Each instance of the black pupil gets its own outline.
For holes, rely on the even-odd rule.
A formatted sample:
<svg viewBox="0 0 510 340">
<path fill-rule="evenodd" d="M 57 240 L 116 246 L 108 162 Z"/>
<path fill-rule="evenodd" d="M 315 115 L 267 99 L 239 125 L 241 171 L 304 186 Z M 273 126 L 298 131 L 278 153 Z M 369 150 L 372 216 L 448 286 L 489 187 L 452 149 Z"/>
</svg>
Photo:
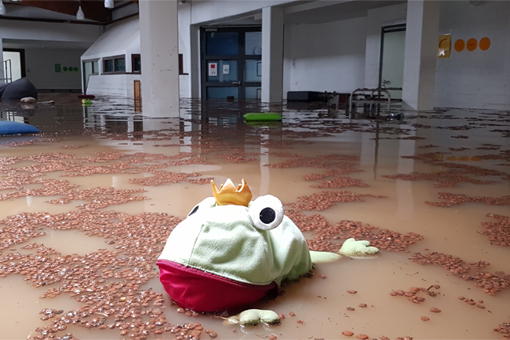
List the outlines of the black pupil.
<svg viewBox="0 0 510 340">
<path fill-rule="evenodd" d="M 198 204 L 197 206 L 193 207 L 195 208 L 187 215 L 189 216 L 195 213 L 199 208 Z"/>
<path fill-rule="evenodd" d="M 263 223 L 268 224 L 274 221 L 276 217 L 276 213 L 275 212 L 272 208 L 267 207 L 261 210 L 259 215 L 260 219 Z"/>
</svg>

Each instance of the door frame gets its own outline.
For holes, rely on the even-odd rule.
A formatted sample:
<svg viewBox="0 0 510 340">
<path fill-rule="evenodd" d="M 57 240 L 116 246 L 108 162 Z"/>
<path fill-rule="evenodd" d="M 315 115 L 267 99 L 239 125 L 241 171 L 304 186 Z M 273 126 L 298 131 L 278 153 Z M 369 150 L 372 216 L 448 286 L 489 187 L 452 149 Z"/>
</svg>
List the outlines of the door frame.
<svg viewBox="0 0 510 340">
<path fill-rule="evenodd" d="M 384 37 L 385 33 L 389 33 L 401 31 L 406 31 L 406 23 L 403 23 L 399 24 L 383 26 L 381 29 L 381 44 L 380 51 L 379 64 L 379 68 L 378 87 L 380 88 L 384 87 L 382 85 L 383 61 L 384 47 Z"/>
<path fill-rule="evenodd" d="M 20 55 L 20 68 L 21 78 L 26 78 L 26 73 L 25 54 L 25 49 L 5 48 L 4 47 L 3 52 L 18 52 Z M 6 75 L 3 76 L 6 78 Z M 11 82 L 13 81 L 11 78 Z"/>
<path fill-rule="evenodd" d="M 99 63 L 100 59 L 99 58 L 96 58 L 92 59 L 82 60 L 82 78 L 83 94 L 86 94 L 88 85 L 88 78 L 86 74 L 86 63 L 91 62 L 92 64 L 92 73 L 88 76 L 93 75 L 98 75 L 99 73 Z M 97 62 L 97 66 L 98 70 L 95 70 L 94 66 L 94 62 Z"/>
<path fill-rule="evenodd" d="M 215 82 L 207 82 L 208 62 L 210 60 L 237 60 L 237 72 L 240 85 L 230 85 L 238 88 L 238 101 L 245 101 L 245 87 L 261 87 L 261 82 L 245 82 L 245 64 L 246 60 L 258 60 L 262 61 L 262 55 L 245 55 L 245 32 L 262 32 L 262 26 L 224 26 L 220 27 L 210 26 L 204 26 L 200 28 L 200 58 L 201 72 L 200 76 L 201 84 L 201 95 L 202 99 L 208 99 L 207 88 L 210 87 L 225 87 L 227 83 Z M 222 32 L 238 32 L 238 43 L 239 51 L 238 55 L 206 55 L 206 33 L 211 31 Z"/>
</svg>

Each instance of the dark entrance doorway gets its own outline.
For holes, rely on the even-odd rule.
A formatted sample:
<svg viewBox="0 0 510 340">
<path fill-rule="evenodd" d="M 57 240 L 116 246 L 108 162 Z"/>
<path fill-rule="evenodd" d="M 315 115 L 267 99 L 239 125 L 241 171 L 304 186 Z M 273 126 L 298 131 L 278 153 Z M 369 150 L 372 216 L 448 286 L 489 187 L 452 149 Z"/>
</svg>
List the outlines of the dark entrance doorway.
<svg viewBox="0 0 510 340">
<path fill-rule="evenodd" d="M 262 66 L 261 55 L 262 51 L 261 47 L 262 35 L 260 27 L 226 27 L 221 28 L 201 28 L 201 69 L 202 99 L 208 100 L 215 99 L 243 101 L 252 100 L 260 100 L 261 90 L 261 78 Z"/>
</svg>

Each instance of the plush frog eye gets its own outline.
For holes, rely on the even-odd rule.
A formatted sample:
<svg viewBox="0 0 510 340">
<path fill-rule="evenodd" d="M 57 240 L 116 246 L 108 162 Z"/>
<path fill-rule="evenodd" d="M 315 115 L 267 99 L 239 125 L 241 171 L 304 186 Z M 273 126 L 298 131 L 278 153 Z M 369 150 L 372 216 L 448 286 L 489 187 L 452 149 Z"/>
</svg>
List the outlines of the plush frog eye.
<svg viewBox="0 0 510 340">
<path fill-rule="evenodd" d="M 284 216 L 283 205 L 279 199 L 271 195 L 265 195 L 258 198 L 251 203 L 249 207 L 249 214 L 253 223 L 256 228 L 264 230 L 269 230 L 277 227 L 281 222 Z"/>
<path fill-rule="evenodd" d="M 199 203 L 188 213 L 188 217 L 194 214 L 202 212 L 206 209 L 208 209 L 214 207 L 216 203 L 216 201 L 214 197 L 208 197 Z"/>
</svg>

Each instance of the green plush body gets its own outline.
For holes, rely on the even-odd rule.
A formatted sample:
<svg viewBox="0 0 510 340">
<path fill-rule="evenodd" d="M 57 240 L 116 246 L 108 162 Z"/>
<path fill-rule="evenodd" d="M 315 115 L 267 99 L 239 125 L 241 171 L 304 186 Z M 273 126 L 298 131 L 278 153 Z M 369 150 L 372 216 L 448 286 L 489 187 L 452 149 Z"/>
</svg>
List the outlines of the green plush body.
<svg viewBox="0 0 510 340">
<path fill-rule="evenodd" d="M 308 246 L 301 232 L 289 218 L 285 216 L 278 227 L 270 230 L 262 230 L 254 227 L 248 212 L 248 207 L 237 205 L 217 206 L 207 207 L 207 204 L 200 204 L 200 211 L 188 217 L 174 230 L 164 251 L 165 258 L 172 261 L 240 282 L 259 285 L 266 285 L 274 281 L 279 285 L 283 280 L 296 278 L 309 272 L 312 266 Z"/>
</svg>

